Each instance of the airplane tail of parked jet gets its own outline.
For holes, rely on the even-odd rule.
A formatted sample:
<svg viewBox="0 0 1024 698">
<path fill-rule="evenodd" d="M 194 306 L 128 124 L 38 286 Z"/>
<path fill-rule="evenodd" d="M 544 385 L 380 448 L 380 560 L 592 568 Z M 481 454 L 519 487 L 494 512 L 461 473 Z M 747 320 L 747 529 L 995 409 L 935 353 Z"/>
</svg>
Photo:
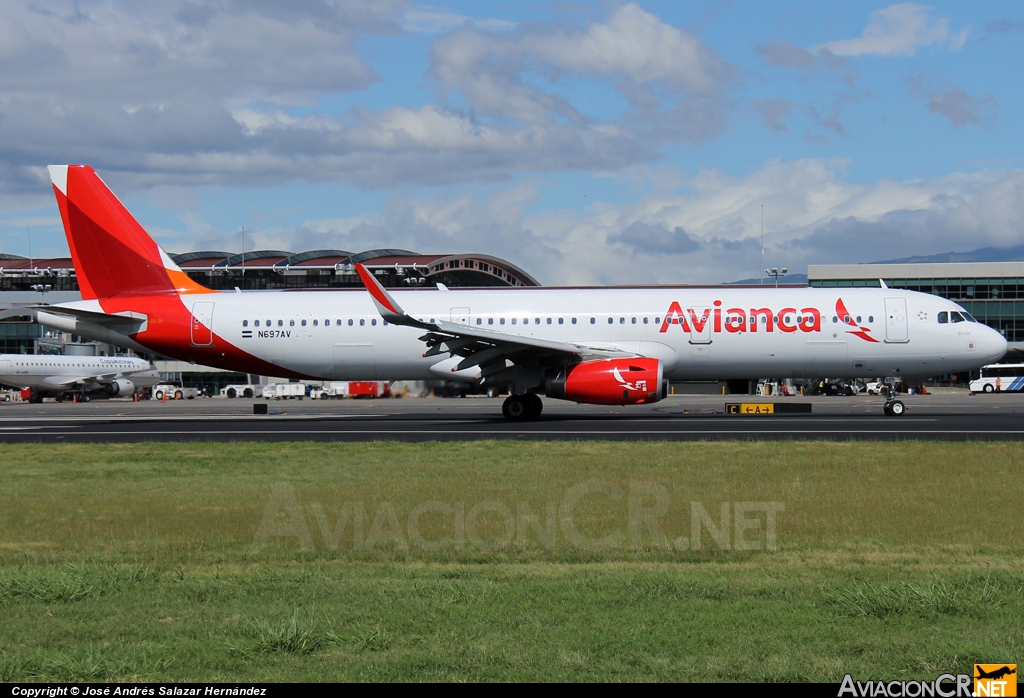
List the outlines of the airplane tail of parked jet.
<svg viewBox="0 0 1024 698">
<path fill-rule="evenodd" d="M 91 167 L 83 165 L 49 166 L 50 174 L 74 264 L 83 300 L 145 295 L 207 293 L 212 292 L 191 280 L 166 254 L 111 191 Z"/>
</svg>

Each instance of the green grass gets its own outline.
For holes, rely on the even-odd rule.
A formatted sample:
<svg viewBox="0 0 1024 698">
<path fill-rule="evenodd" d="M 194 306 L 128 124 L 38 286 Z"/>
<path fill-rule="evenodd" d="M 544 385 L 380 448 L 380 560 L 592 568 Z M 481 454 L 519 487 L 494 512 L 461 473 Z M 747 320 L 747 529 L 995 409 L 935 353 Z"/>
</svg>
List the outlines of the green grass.
<svg viewBox="0 0 1024 698">
<path fill-rule="evenodd" d="M 967 672 L 975 661 L 1015 661 L 1024 648 L 1024 518 L 1017 514 L 1024 487 L 1016 444 L 856 443 L 548 443 L 478 442 L 449 444 L 152 444 L 113 446 L 4 446 L 0 520 L 0 681 L 209 680 L 840 680 L 843 675 L 931 679 L 943 672 Z M 723 502 L 729 517 L 725 548 L 703 523 L 694 549 L 694 511 L 719 525 Z M 765 506 L 742 513 L 744 503 L 779 503 L 774 550 L 770 551 Z M 737 534 L 734 525 L 739 515 L 752 527 Z M 761 549 L 736 550 L 737 539 Z"/>
</svg>

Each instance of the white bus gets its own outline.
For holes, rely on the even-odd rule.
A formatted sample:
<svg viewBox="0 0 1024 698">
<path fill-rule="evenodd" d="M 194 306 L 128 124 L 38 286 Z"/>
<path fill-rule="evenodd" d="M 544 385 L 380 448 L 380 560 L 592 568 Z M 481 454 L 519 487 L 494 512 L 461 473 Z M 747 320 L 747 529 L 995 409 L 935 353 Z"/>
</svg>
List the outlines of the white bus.
<svg viewBox="0 0 1024 698">
<path fill-rule="evenodd" d="M 1024 390 L 1024 364 L 1019 363 L 1013 364 L 1007 363 L 1005 364 L 992 364 L 984 366 L 980 369 L 980 377 L 970 382 L 969 388 L 972 393 L 981 392 L 985 393 L 1019 391 Z"/>
</svg>

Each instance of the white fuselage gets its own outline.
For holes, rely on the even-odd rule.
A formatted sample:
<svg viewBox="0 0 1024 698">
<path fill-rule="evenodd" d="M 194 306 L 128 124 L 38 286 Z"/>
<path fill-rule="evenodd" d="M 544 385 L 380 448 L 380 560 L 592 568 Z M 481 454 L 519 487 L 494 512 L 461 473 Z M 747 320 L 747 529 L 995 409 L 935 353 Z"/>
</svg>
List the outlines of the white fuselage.
<svg viewBox="0 0 1024 698">
<path fill-rule="evenodd" d="M 392 294 L 410 316 L 430 321 L 435 318 L 508 334 L 624 351 L 662 360 L 666 379 L 712 378 L 925 376 L 973 369 L 1001 358 L 1007 349 L 1004 338 L 991 328 L 973 321 L 939 322 L 940 312 L 964 311 L 954 303 L 933 295 L 901 290 L 862 288 L 839 289 L 743 287 L 671 288 L 397 290 Z M 191 337 L 184 336 L 174 358 L 201 361 L 206 328 L 241 351 L 292 373 L 320 379 L 473 379 L 473 373 L 451 373 L 456 360 L 446 355 L 424 357 L 423 329 L 384 323 L 365 289 L 334 291 L 279 291 L 185 295 L 180 300 L 195 318 Z M 99 311 L 96 300 L 70 305 Z M 144 332 L 136 338 L 145 347 Z"/>
<path fill-rule="evenodd" d="M 126 379 L 137 387 L 149 387 L 159 382 L 159 374 L 149 361 L 133 357 L 73 356 L 67 355 L 12 355 L 0 355 L 0 384 L 21 388 L 31 388 L 38 391 L 52 391 L 97 390 L 119 379 Z"/>
</svg>

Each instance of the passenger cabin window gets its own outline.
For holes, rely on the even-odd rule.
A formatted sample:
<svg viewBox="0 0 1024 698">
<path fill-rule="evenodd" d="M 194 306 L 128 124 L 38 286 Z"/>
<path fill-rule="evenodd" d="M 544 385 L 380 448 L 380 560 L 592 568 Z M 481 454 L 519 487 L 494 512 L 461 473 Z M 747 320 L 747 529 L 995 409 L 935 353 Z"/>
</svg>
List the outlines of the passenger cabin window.
<svg viewBox="0 0 1024 698">
<path fill-rule="evenodd" d="M 590 319 L 590 323 L 593 324 L 597 323 L 596 322 L 596 318 L 592 317 Z"/>
<path fill-rule="evenodd" d="M 360 319 L 359 323 L 361 327 L 362 326 L 365 326 L 365 319 Z"/>
<path fill-rule="evenodd" d="M 477 318 L 476 320 L 476 324 L 479 325 L 483 324 L 482 323 L 482 318 Z"/>
<path fill-rule="evenodd" d="M 248 320 L 243 320 L 242 326 L 244 327 L 248 327 Z"/>
<path fill-rule="evenodd" d="M 295 325 L 295 320 L 293 319 L 289 321 L 289 326 L 294 327 Z"/>
<path fill-rule="evenodd" d="M 353 318 L 348 320 L 348 325 L 351 326 L 353 326 L 354 322 Z"/>
<path fill-rule="evenodd" d="M 260 322 L 259 320 L 255 320 L 254 322 L 254 326 L 258 327 L 260 326 Z"/>
<path fill-rule="evenodd" d="M 562 317 L 558 318 L 558 324 L 564 324 L 564 318 L 560 318 Z"/>
<path fill-rule="evenodd" d="M 609 317 L 608 320 L 608 324 L 613 324 L 614 321 L 612 317 Z"/>
</svg>

